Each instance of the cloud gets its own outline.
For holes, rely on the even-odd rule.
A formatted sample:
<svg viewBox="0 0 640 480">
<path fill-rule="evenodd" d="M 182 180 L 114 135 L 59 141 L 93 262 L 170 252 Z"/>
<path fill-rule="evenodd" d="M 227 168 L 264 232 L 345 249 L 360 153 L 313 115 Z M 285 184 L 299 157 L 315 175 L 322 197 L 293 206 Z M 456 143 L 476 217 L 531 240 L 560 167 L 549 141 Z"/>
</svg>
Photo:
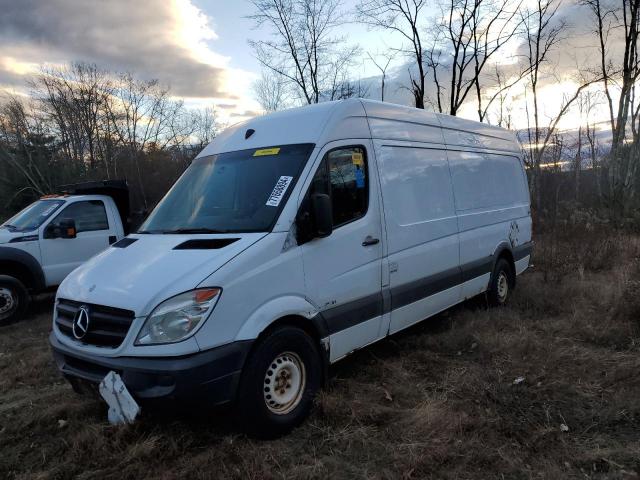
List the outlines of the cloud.
<svg viewBox="0 0 640 480">
<path fill-rule="evenodd" d="M 562 40 L 553 48 L 541 70 L 538 85 L 541 121 L 546 125 L 549 118 L 555 117 L 567 98 L 571 98 L 583 80 L 597 77 L 599 57 L 598 42 L 594 32 L 595 25 L 593 15 L 586 6 L 570 2 L 563 2 L 549 27 L 560 27 Z M 519 36 L 513 40 L 508 47 L 490 60 L 481 76 L 481 86 L 487 94 L 494 94 L 499 88 L 495 70 L 498 65 L 503 82 L 514 81 L 525 68 L 527 48 L 523 38 Z M 418 76 L 413 58 L 407 57 L 399 66 L 389 71 L 386 80 L 385 101 L 413 105 L 413 100 L 409 91 L 410 75 Z M 526 104 L 531 102 L 531 91 L 526 98 L 523 89 L 530 79 L 526 78 L 507 92 L 507 106 L 513 117 L 514 124 L 520 129 L 526 126 Z M 440 60 L 439 80 L 444 90 L 444 110 L 447 111 L 450 89 L 452 54 L 445 50 Z M 608 40 L 608 57 L 616 64 L 624 49 L 619 30 L 610 32 Z M 478 120 L 475 90 L 471 89 L 463 106 L 458 112 L 460 116 Z M 589 90 L 599 104 L 590 115 L 597 121 L 607 117 L 608 113 L 600 103 L 602 85 L 596 84 Z M 437 91 L 430 70 L 425 81 L 426 95 L 431 110 L 435 108 Z M 563 129 L 577 125 L 583 116 L 576 104 L 559 125 Z M 369 97 L 380 99 L 380 76 L 374 76 L 361 80 L 369 89 Z M 495 121 L 499 102 L 495 101 L 490 109 L 491 120 Z M 486 106 L 487 95 L 483 99 Z M 473 64 L 468 70 L 473 71 Z"/>
<path fill-rule="evenodd" d="M 240 97 L 250 74 L 229 67 L 229 58 L 221 56 L 210 49 L 207 42 L 218 38 L 209 23 L 209 18 L 188 0 L 112 0 L 108 1 L 82 0 L 0 0 L 0 86 L 19 87 L 24 85 L 25 76 L 31 73 L 41 65 L 61 65 L 75 60 L 95 63 L 101 68 L 131 72 L 144 79 L 158 78 L 162 83 L 170 85 L 173 94 L 182 97 L 218 99 L 232 103 Z"/>
</svg>

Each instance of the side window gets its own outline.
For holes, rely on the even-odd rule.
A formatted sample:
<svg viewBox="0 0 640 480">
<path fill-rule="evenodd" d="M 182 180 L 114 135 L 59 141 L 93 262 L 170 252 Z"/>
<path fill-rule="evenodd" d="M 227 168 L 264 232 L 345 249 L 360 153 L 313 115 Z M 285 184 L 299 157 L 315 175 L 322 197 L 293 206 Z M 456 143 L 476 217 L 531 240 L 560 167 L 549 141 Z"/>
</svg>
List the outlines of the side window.
<svg viewBox="0 0 640 480">
<path fill-rule="evenodd" d="M 527 193 L 522 180 L 522 171 L 519 159 L 513 156 L 490 154 L 482 154 L 467 152 L 451 152 L 449 157 L 451 168 L 457 208 L 460 211 L 504 206 L 527 202 Z"/>
<path fill-rule="evenodd" d="M 388 221 L 403 227 L 409 227 L 421 223 L 455 216 L 455 208 L 452 182 L 447 159 L 447 154 L 445 150 L 394 146 L 383 146 L 378 159 L 380 166 L 380 173 L 383 195 L 383 201 Z"/>
<path fill-rule="evenodd" d="M 51 225 L 59 225 L 64 220 L 75 220 L 76 228 L 77 233 L 91 231 L 108 230 L 109 226 L 106 212 L 103 201 L 98 200 L 93 200 L 89 201 L 83 201 L 74 203 L 66 207 L 51 223 Z"/>
<path fill-rule="evenodd" d="M 365 150 L 361 147 L 346 147 L 332 150 L 326 154 L 312 181 L 311 193 L 325 193 L 331 195 L 333 215 L 333 226 L 338 227 L 364 216 L 368 206 L 368 174 Z"/>
</svg>

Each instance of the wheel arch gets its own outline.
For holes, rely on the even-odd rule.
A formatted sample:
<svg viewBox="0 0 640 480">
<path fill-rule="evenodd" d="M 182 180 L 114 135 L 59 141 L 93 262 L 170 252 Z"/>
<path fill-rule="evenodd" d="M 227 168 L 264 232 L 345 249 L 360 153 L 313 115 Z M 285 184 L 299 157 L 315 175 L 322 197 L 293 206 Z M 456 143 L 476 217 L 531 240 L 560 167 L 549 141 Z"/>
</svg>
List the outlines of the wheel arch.
<svg viewBox="0 0 640 480">
<path fill-rule="evenodd" d="M 260 340 L 266 337 L 269 333 L 282 326 L 290 326 L 299 328 L 309 335 L 317 345 L 323 365 L 324 379 L 326 379 L 329 362 L 329 342 L 325 340 L 330 335 L 324 317 L 303 297 L 293 296 L 289 297 L 282 297 L 272 300 L 255 311 L 244 324 L 237 335 L 236 340 L 254 340 L 252 351 Z"/>
<path fill-rule="evenodd" d="M 21 281 L 29 291 L 36 292 L 43 291 L 46 287 L 45 277 L 41 266 L 37 260 L 30 254 L 22 250 L 9 247 L 0 247 L 0 274 L 5 274 L 11 276 Z"/>
<path fill-rule="evenodd" d="M 314 306 L 305 297 L 294 295 L 288 295 L 280 297 L 274 298 L 260 306 L 250 315 L 240 328 L 236 336 L 235 340 L 255 340 L 265 331 L 269 328 L 275 325 L 286 324 L 295 324 L 304 330 L 309 329 L 310 332 L 316 332 L 322 339 L 326 334 L 327 330 L 322 317 Z"/>
<path fill-rule="evenodd" d="M 512 281 L 515 286 L 516 279 L 516 273 L 515 260 L 511 245 L 505 241 L 499 244 L 496 248 L 493 255 L 493 262 L 492 275 L 498 261 L 501 259 L 505 259 L 508 262 L 512 272 Z"/>
</svg>

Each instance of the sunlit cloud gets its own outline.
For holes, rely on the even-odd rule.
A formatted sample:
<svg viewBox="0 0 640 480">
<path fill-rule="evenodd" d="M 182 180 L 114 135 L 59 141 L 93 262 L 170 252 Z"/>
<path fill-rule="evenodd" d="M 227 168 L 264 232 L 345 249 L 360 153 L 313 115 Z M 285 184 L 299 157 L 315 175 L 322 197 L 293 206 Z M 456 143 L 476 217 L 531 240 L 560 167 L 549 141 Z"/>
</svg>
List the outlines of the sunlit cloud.
<svg viewBox="0 0 640 480">
<path fill-rule="evenodd" d="M 0 53 L 0 89 L 11 92 L 26 92 L 28 79 L 44 67 L 60 66 L 76 61 L 95 63 L 100 68 L 113 71 L 127 71 L 143 79 L 155 78 L 171 88 L 172 94 L 185 100 L 190 106 L 209 106 L 222 103 L 236 106 L 221 112 L 221 116 L 231 120 L 231 115 L 256 110 L 257 106 L 247 93 L 256 74 L 232 67 L 232 58 L 216 53 L 215 42 L 218 36 L 212 27 L 212 19 L 189 0 L 142 0 L 135 2 L 124 0 L 114 0 L 97 4 L 90 2 L 83 3 L 70 0 L 23 0 L 19 2 L 4 2 L 0 19 L 0 43 L 3 47 Z"/>
</svg>

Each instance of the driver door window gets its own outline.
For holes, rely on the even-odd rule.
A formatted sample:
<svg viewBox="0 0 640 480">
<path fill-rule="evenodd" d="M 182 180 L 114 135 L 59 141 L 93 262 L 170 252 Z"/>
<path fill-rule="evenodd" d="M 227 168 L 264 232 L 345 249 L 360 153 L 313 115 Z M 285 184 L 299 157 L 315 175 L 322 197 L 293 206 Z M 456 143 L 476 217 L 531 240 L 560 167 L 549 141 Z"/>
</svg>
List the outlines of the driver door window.
<svg viewBox="0 0 640 480">
<path fill-rule="evenodd" d="M 330 195 L 332 201 L 333 227 L 336 228 L 363 217 L 366 213 L 368 205 L 369 187 L 365 150 L 361 147 L 346 147 L 332 150 L 326 154 L 313 179 L 310 193 L 322 193 Z"/>
<path fill-rule="evenodd" d="M 93 231 L 108 230 L 109 226 L 106 212 L 103 201 L 98 200 L 85 201 L 77 202 L 67 206 L 64 210 L 55 217 L 50 224 L 50 228 L 60 227 L 61 223 L 65 220 L 74 220 L 76 227 L 76 233 Z M 45 234 L 45 238 L 52 238 L 50 237 Z"/>
</svg>

